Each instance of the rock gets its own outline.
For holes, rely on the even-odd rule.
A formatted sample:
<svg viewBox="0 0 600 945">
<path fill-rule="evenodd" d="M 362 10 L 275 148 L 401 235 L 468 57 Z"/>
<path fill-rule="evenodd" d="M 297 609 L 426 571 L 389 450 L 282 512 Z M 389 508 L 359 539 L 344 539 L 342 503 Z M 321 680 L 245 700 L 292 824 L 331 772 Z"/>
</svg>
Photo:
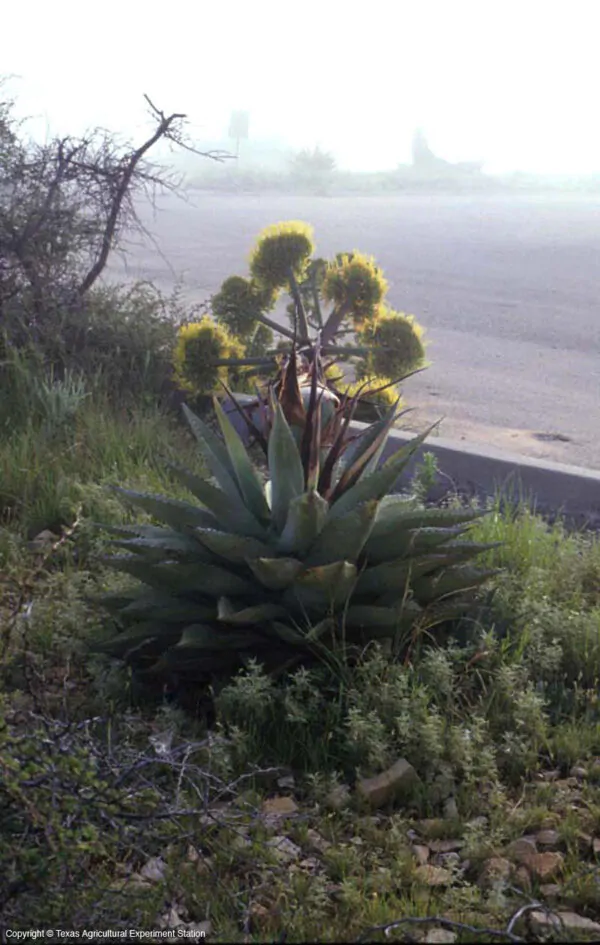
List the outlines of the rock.
<svg viewBox="0 0 600 945">
<path fill-rule="evenodd" d="M 466 826 L 470 829 L 474 830 L 478 830 L 487 828 L 489 821 L 486 816 L 480 815 L 467 822 Z"/>
<path fill-rule="evenodd" d="M 281 862 L 288 864 L 295 860 L 299 859 L 302 853 L 301 848 L 295 844 L 288 838 L 284 836 L 276 836 L 267 841 L 266 846 L 274 851 L 276 858 Z"/>
<path fill-rule="evenodd" d="M 595 856 L 600 856 L 600 837 L 592 837 L 592 851 Z"/>
<path fill-rule="evenodd" d="M 478 884 L 485 889 L 490 889 L 499 884 L 505 884 L 509 881 L 512 870 L 512 865 L 510 861 L 503 857 L 492 857 L 485 861 L 484 865 L 479 877 Z"/>
<path fill-rule="evenodd" d="M 324 853 L 331 847 L 331 843 L 323 838 L 317 831 L 310 827 L 307 831 L 307 840 L 310 846 L 311 846 L 320 853 Z"/>
<path fill-rule="evenodd" d="M 518 862 L 523 862 L 524 858 L 538 853 L 535 841 L 527 837 L 523 837 L 516 840 L 509 845 L 506 851 L 507 856 Z"/>
<path fill-rule="evenodd" d="M 546 847 L 554 847 L 558 845 L 560 841 L 560 836 L 557 830 L 553 829 L 541 829 L 535 836 L 535 841 L 539 846 Z"/>
<path fill-rule="evenodd" d="M 34 553 L 43 553 L 49 550 L 55 542 L 61 537 L 46 529 L 42 531 L 34 537 L 32 541 L 28 542 L 27 546 L 30 551 Z"/>
<path fill-rule="evenodd" d="M 380 807 L 384 806 L 399 796 L 410 791 L 420 779 L 413 766 L 404 759 L 399 759 L 393 766 L 373 778 L 361 779 L 357 785 L 357 792 L 370 804 L 375 807 Z"/>
<path fill-rule="evenodd" d="M 569 773 L 569 777 L 572 778 L 583 780 L 588 778 L 588 771 L 585 767 L 576 765 L 571 768 Z"/>
<path fill-rule="evenodd" d="M 425 943 L 437 943 L 437 945 L 451 945 L 456 941 L 457 935 L 452 931 L 448 929 L 439 928 L 429 929 L 426 935 L 422 940 Z"/>
<path fill-rule="evenodd" d="M 559 912 L 549 915 L 543 912 L 534 911 L 530 915 L 530 919 L 532 931 L 538 932 L 555 929 L 561 931 L 561 923 L 564 928 L 570 931 L 583 931 L 595 934 L 600 933 L 600 923 L 579 915 L 573 912 Z"/>
<path fill-rule="evenodd" d="M 451 885 L 454 878 L 452 872 L 442 867 L 438 867 L 431 865 L 423 865 L 416 868 L 415 873 L 418 880 L 428 886 L 444 886 Z"/>
<path fill-rule="evenodd" d="M 449 797 L 444 804 L 444 818 L 451 820 L 458 820 L 459 816 L 459 813 L 456 801 L 454 797 Z"/>
<path fill-rule="evenodd" d="M 540 773 L 540 778 L 545 782 L 550 782 L 557 781 L 560 777 L 560 769 L 555 769 L 547 771 Z"/>
<path fill-rule="evenodd" d="M 516 871 L 514 877 L 514 882 L 516 886 L 525 892 L 530 892 L 532 888 L 532 883 L 530 874 L 525 866 L 519 866 Z"/>
<path fill-rule="evenodd" d="M 414 844 L 411 848 L 417 862 L 421 866 L 426 865 L 429 859 L 430 851 L 428 847 L 424 845 L 418 844 Z"/>
<path fill-rule="evenodd" d="M 558 898 L 562 891 L 562 887 L 557 884 L 540 884 L 539 889 L 541 896 L 545 898 L 550 900 L 554 900 Z"/>
<path fill-rule="evenodd" d="M 263 820 L 267 826 L 273 826 L 279 823 L 286 818 L 295 816 L 298 812 L 298 808 L 296 803 L 293 798 L 286 796 L 277 796 L 267 799 L 263 802 L 262 809 Z"/>
<path fill-rule="evenodd" d="M 465 846 L 465 841 L 461 839 L 451 839 L 447 840 L 431 840 L 429 846 L 432 851 L 436 853 L 447 853 L 459 850 Z"/>
<path fill-rule="evenodd" d="M 152 882 L 163 882 L 166 868 L 166 862 L 159 857 L 150 858 L 140 871 L 140 875 L 142 879 Z"/>
<path fill-rule="evenodd" d="M 532 874 L 536 878 L 540 880 L 547 880 L 552 879 L 563 870 L 564 863 L 564 859 L 561 853 L 555 852 L 542 852 L 528 855 L 524 857 L 521 862 Z"/>
</svg>

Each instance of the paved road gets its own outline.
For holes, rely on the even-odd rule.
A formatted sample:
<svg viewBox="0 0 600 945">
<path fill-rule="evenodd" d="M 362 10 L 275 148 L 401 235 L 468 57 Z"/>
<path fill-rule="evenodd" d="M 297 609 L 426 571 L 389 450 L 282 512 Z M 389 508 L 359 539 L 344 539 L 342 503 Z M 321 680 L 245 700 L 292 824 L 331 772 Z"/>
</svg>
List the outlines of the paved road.
<svg viewBox="0 0 600 945">
<path fill-rule="evenodd" d="M 170 197 L 161 200 L 156 216 L 144 209 L 142 214 L 165 259 L 151 243 L 134 249 L 127 268 L 128 277 L 149 277 L 168 289 L 177 275 L 184 275 L 186 295 L 200 301 L 216 290 L 227 275 L 246 272 L 248 254 L 260 229 L 270 223 L 299 218 L 314 225 L 318 253 L 327 256 L 337 251 L 357 249 L 374 255 L 390 283 L 389 302 L 396 308 L 416 315 L 427 331 L 428 355 L 434 366 L 406 383 L 404 392 L 411 406 L 410 428 L 421 429 L 426 421 L 445 416 L 439 435 L 497 445 L 524 454 L 600 469 L 600 197 L 419 196 L 310 198 L 275 196 L 221 196 L 192 192 L 189 204 Z M 110 274 L 121 278 L 125 269 L 114 263 Z"/>
</svg>

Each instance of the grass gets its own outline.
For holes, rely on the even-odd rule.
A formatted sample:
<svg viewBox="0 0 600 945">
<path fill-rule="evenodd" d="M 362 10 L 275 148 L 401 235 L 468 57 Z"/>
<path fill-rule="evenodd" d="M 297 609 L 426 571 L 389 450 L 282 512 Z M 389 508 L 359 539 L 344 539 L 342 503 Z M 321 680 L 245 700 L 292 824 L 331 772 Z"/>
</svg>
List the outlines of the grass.
<svg viewBox="0 0 600 945">
<path fill-rule="evenodd" d="M 127 522 L 133 516 L 105 488 L 112 484 L 183 496 L 162 464 L 171 459 L 203 472 L 192 439 L 176 416 L 155 406 L 120 406 L 92 379 L 82 387 L 75 376 L 34 397 L 29 386 L 19 388 L 12 426 L 3 425 L 0 442 L 0 927 L 23 930 L 39 926 L 154 929 L 164 919 L 222 941 L 308 940 L 355 941 L 370 928 L 399 920 L 435 918 L 483 929 L 506 930 L 511 914 L 537 898 L 554 903 L 542 880 L 514 875 L 507 886 L 482 884 L 482 867 L 490 856 L 507 856 L 510 842 L 551 826 L 559 831 L 555 849 L 564 859 L 557 881 L 559 906 L 600 921 L 600 891 L 593 838 L 600 835 L 600 543 L 597 536 L 569 533 L 559 522 L 550 527 L 525 507 L 494 506 L 473 528 L 473 539 L 504 542 L 486 562 L 503 568 L 493 596 L 482 592 L 471 613 L 436 641 L 421 639 L 407 666 L 389 666 L 378 651 L 368 654 L 336 699 L 326 697 L 333 680 L 313 671 L 296 674 L 276 687 L 256 667 L 224 689 L 216 699 L 216 725 L 211 732 L 162 694 L 141 693 L 121 665 L 88 654 L 89 639 L 110 630 L 90 599 L 97 591 L 118 588 L 122 579 L 98 565 L 94 521 Z M 356 782 L 400 758 L 412 763 L 422 782 L 402 806 L 370 811 L 357 797 Z M 448 871 L 443 885 L 431 885 L 414 858 L 414 842 L 430 848 L 430 863 Z M 433 850 L 436 839 L 462 840 L 458 858 Z M 457 941 L 493 941 L 493 935 L 456 927 Z M 515 929 L 530 942 L 525 915 Z M 46 528 L 56 539 L 32 542 Z M 585 776 L 570 775 L 573 764 L 585 768 Z M 401 941 L 406 925 L 388 936 Z M 385 940 L 382 932 L 370 932 L 369 940 Z M 417 922 L 410 934 L 425 933 Z"/>
</svg>

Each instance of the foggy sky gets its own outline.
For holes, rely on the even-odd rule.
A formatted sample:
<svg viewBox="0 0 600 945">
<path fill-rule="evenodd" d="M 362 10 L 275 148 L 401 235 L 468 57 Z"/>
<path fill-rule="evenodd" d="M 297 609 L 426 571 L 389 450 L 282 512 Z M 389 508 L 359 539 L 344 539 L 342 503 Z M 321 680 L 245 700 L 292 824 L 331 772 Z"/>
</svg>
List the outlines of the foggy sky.
<svg viewBox="0 0 600 945">
<path fill-rule="evenodd" d="M 305 0 L 300 4 L 261 0 L 218 3 L 172 1 L 162 4 L 107 0 L 95 6 L 66 0 L 51 5 L 45 0 L 32 0 L 3 10 L 0 49 L 0 73 L 16 75 L 10 84 L 20 114 L 34 117 L 29 126 L 35 135 L 79 133 L 97 124 L 136 139 L 149 128 L 143 96 L 145 91 L 166 111 L 184 111 L 190 115 L 192 136 L 216 139 L 226 133 L 231 109 L 249 109 L 252 138 L 279 137 L 294 147 L 318 145 L 334 152 L 340 167 L 356 170 L 388 169 L 410 160 L 410 142 L 415 126 L 423 127 L 435 152 L 450 161 L 483 159 L 488 172 L 590 173 L 600 171 L 600 129 L 597 100 L 600 83 L 600 59 L 596 52 L 600 7 L 595 0 L 547 3 L 536 0 L 480 0 L 476 2 L 373 0 L 363 6 L 335 0 Z"/>
</svg>

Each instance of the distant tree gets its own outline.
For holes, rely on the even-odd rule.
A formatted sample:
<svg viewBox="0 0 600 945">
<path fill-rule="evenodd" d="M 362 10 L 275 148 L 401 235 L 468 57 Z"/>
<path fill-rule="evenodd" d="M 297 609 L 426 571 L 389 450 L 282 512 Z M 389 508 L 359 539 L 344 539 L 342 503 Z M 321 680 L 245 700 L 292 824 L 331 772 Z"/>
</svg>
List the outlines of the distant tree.
<svg viewBox="0 0 600 945">
<path fill-rule="evenodd" d="M 291 160 L 290 167 L 292 177 L 301 184 L 308 187 L 311 191 L 318 193 L 326 193 L 333 173 L 336 167 L 336 163 L 332 154 L 316 147 L 312 149 L 304 149 L 296 153 Z"/>
<path fill-rule="evenodd" d="M 429 146 L 427 139 L 424 132 L 421 128 L 417 128 L 414 133 L 412 144 L 412 158 L 414 167 L 429 167 L 436 163 L 438 159 Z"/>
</svg>

